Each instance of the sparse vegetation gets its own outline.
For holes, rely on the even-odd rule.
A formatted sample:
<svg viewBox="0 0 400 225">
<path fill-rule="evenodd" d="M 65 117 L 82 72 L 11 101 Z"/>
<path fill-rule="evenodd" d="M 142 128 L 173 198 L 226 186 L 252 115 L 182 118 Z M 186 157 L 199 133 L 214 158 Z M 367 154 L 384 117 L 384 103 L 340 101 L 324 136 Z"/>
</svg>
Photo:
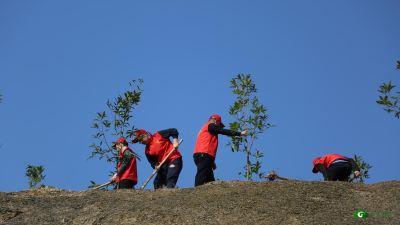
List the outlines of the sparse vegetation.
<svg viewBox="0 0 400 225">
<path fill-rule="evenodd" d="M 37 166 L 28 165 L 26 169 L 27 169 L 25 176 L 29 178 L 29 189 L 37 188 L 35 187 L 46 177 L 43 173 L 45 169 L 44 169 L 43 165 L 39 166 L 35 167 Z"/>
<path fill-rule="evenodd" d="M 399 95 L 395 96 L 392 96 L 391 91 L 397 85 L 392 85 L 390 80 L 387 84 L 383 83 L 378 91 L 384 95 L 385 96 L 379 96 L 380 100 L 375 101 L 381 105 L 386 106 L 383 108 L 386 112 L 390 113 L 394 113 L 396 118 L 400 119 L 400 106 L 398 105 L 397 105 L 400 98 L 400 92 L 395 92 Z M 397 61 L 398 66 L 397 64 L 396 70 L 400 70 L 400 61 Z"/>
<path fill-rule="evenodd" d="M 355 178 L 357 179 L 357 183 L 364 183 L 364 179 L 366 179 L 370 178 L 369 175 L 369 169 L 370 169 L 373 167 L 363 161 L 363 158 L 360 156 L 354 155 L 354 160 L 360 169 L 360 172 L 361 174 L 359 178 Z M 354 172 L 353 170 L 352 173 Z"/>
<path fill-rule="evenodd" d="M 231 141 L 226 145 L 231 147 L 232 152 L 238 151 L 246 153 L 247 158 L 247 162 L 245 166 L 246 174 L 244 175 L 248 181 L 252 179 L 254 173 L 262 180 L 264 173 L 260 173 L 261 163 L 258 159 L 264 156 L 259 149 L 256 149 L 256 153 L 252 154 L 251 151 L 254 141 L 258 139 L 258 135 L 270 128 L 276 126 L 267 123 L 268 115 L 266 115 L 267 108 L 259 104 L 259 100 L 254 94 L 258 92 L 258 91 L 249 73 L 248 75 L 238 74 L 237 77 L 231 80 L 231 88 L 233 89 L 233 93 L 237 96 L 237 100 L 230 108 L 229 113 L 232 118 L 232 116 L 237 120 L 234 122 L 229 124 L 231 130 L 235 131 L 244 130 L 248 130 L 248 136 L 244 137 L 239 137 L 231 136 Z M 256 163 L 252 164 L 250 160 L 250 156 L 256 157 Z"/>
</svg>

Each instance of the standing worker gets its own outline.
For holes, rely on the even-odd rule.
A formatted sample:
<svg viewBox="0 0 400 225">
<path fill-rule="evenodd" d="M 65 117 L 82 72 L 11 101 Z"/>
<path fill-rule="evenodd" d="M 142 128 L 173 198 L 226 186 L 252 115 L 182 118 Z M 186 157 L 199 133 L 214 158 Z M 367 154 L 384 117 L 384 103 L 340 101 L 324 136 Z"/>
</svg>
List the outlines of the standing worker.
<svg viewBox="0 0 400 225">
<path fill-rule="evenodd" d="M 157 169 L 157 175 L 154 181 L 154 188 L 157 189 L 164 187 L 169 188 L 174 188 L 176 185 L 181 171 L 183 166 L 182 157 L 178 150 L 175 150 L 169 157 L 161 167 L 159 165 L 170 152 L 174 148 L 178 148 L 178 136 L 179 134 L 177 128 L 172 128 L 164 130 L 158 131 L 152 135 L 148 132 L 142 129 L 136 132 L 136 136 L 132 142 L 135 143 L 139 142 L 145 146 L 145 153 L 148 160 L 150 164 L 153 169 Z M 173 139 L 173 144 L 169 139 L 171 136 Z"/>
<path fill-rule="evenodd" d="M 114 176 L 110 178 L 110 182 L 117 182 L 117 186 L 120 189 L 132 189 L 137 183 L 137 169 L 136 158 L 133 151 L 128 147 L 128 142 L 123 138 L 119 138 L 116 143 L 111 147 L 118 150 L 119 154 L 119 162 L 117 168 L 117 172 Z"/>
<path fill-rule="evenodd" d="M 322 157 L 318 157 L 313 160 L 313 167 L 312 172 L 315 173 L 322 172 L 325 181 L 348 181 L 352 170 L 354 173 L 354 177 L 356 178 L 360 176 L 359 168 L 353 159 L 349 158 L 336 154 L 329 154 L 321 158 Z"/>
<path fill-rule="evenodd" d="M 218 134 L 221 134 L 229 136 L 247 136 L 247 130 L 240 132 L 232 131 L 227 129 L 223 129 L 224 125 L 221 120 L 221 116 L 217 115 L 212 115 L 209 120 L 202 128 L 198 134 L 195 148 L 193 157 L 195 163 L 197 167 L 197 173 L 195 179 L 195 186 L 202 185 L 209 182 L 215 181 L 213 172 L 216 168 L 215 160 L 218 146 Z"/>
</svg>

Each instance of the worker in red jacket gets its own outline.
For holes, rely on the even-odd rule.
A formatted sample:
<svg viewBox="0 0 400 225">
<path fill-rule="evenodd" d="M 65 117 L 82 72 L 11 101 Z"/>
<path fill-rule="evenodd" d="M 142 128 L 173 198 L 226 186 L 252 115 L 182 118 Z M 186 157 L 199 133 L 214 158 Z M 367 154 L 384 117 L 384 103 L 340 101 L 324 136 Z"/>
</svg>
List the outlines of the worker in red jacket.
<svg viewBox="0 0 400 225">
<path fill-rule="evenodd" d="M 351 172 L 354 171 L 354 177 L 356 178 L 360 176 L 359 168 L 353 159 L 349 158 L 336 154 L 329 154 L 321 158 L 322 157 L 318 157 L 313 160 L 313 167 L 312 172 L 315 173 L 321 172 L 324 176 L 324 180 L 329 181 L 348 181 L 350 176 Z"/>
<path fill-rule="evenodd" d="M 137 143 L 138 142 L 146 146 L 145 151 L 146 156 L 150 164 L 153 169 L 157 169 L 157 175 L 154 180 L 154 188 L 157 189 L 164 187 L 169 188 L 174 188 L 178 181 L 179 176 L 183 166 L 182 156 L 178 150 L 175 150 L 160 168 L 159 164 L 166 158 L 173 148 L 178 148 L 178 136 L 179 134 L 176 128 L 167 129 L 158 131 L 152 135 L 152 134 L 142 129 L 136 132 L 136 136 L 132 142 Z M 170 137 L 173 139 L 173 143 L 171 142 Z"/>
<path fill-rule="evenodd" d="M 247 130 L 240 132 L 232 131 L 227 129 L 223 129 L 224 125 L 221 120 L 221 116 L 217 115 L 210 116 L 208 123 L 204 124 L 197 137 L 197 139 L 193 157 L 195 163 L 197 167 L 197 173 L 195 179 L 195 186 L 203 185 L 204 184 L 215 180 L 213 172 L 216 168 L 215 160 L 218 146 L 218 134 L 221 134 L 229 136 L 243 136 L 247 135 Z"/>
<path fill-rule="evenodd" d="M 119 162 L 117 166 L 117 172 L 114 176 L 110 178 L 110 182 L 117 182 L 117 186 L 120 189 L 129 189 L 133 188 L 137 183 L 138 176 L 137 175 L 137 169 L 136 158 L 133 151 L 128 147 L 128 142 L 123 138 L 119 138 L 116 143 L 111 147 L 115 149 L 119 152 Z"/>
</svg>

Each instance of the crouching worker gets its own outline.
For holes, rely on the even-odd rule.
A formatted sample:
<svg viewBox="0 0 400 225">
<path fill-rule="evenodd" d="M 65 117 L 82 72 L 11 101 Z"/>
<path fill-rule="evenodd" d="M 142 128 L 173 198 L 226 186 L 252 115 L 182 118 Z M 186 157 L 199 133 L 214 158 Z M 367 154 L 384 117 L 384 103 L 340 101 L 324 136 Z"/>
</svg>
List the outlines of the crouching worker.
<svg viewBox="0 0 400 225">
<path fill-rule="evenodd" d="M 157 189 L 165 187 L 168 188 L 174 188 L 178 181 L 179 176 L 183 166 L 182 157 L 179 151 L 175 150 L 164 163 L 160 168 L 159 164 L 166 158 L 173 148 L 178 148 L 178 138 L 179 132 L 174 128 L 158 131 L 152 135 L 148 132 L 142 129 L 136 132 L 136 136 L 131 143 L 136 143 L 138 142 L 145 145 L 145 153 L 148 160 L 150 164 L 153 169 L 157 169 L 157 175 L 154 180 L 154 188 Z M 173 144 L 169 139 L 171 136 L 173 139 Z"/>
<path fill-rule="evenodd" d="M 329 154 L 321 158 L 321 157 L 315 158 L 313 162 L 313 166 L 312 172 L 315 173 L 322 172 L 325 181 L 348 181 L 350 177 L 351 172 L 354 171 L 354 177 L 356 178 L 360 176 L 359 168 L 353 159 L 345 157 L 340 155 L 334 154 Z"/>
<path fill-rule="evenodd" d="M 114 176 L 110 178 L 110 182 L 117 182 L 116 188 L 117 186 L 120 189 L 132 189 L 137 183 L 137 169 L 136 158 L 133 151 L 128 147 L 128 142 L 123 138 L 119 138 L 116 143 L 116 144 L 111 147 L 118 150 L 119 154 L 119 162 L 117 168 L 117 172 Z"/>
</svg>

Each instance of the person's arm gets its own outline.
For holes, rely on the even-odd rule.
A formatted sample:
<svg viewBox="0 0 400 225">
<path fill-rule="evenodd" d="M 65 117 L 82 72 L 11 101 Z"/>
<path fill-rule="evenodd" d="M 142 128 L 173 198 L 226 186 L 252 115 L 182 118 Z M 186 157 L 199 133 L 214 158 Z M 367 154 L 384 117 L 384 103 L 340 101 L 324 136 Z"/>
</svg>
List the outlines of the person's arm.
<svg viewBox="0 0 400 225">
<path fill-rule="evenodd" d="M 169 128 L 171 129 L 167 129 L 159 131 L 158 132 L 163 138 L 168 139 L 172 136 L 173 139 L 178 139 L 179 133 L 177 129 L 175 128 Z"/>
<path fill-rule="evenodd" d="M 158 158 L 154 156 L 152 156 L 148 154 L 146 154 L 146 157 L 152 168 L 155 169 L 156 166 L 158 166 L 158 160 L 157 160 Z"/>
<path fill-rule="evenodd" d="M 241 136 L 241 132 L 232 131 L 228 129 L 224 129 L 220 127 L 215 124 L 212 123 L 208 125 L 208 130 L 210 134 L 220 134 L 230 136 Z"/>
<path fill-rule="evenodd" d="M 352 170 L 355 171 L 359 171 L 360 170 L 358 166 L 355 161 L 351 158 L 347 158 L 350 163 L 352 167 Z"/>
<path fill-rule="evenodd" d="M 169 129 L 158 131 L 158 132 L 163 138 L 168 139 L 171 137 L 173 138 L 173 147 L 176 148 L 178 147 L 178 139 L 179 133 L 177 129 L 175 128 L 171 128 Z"/>
<path fill-rule="evenodd" d="M 316 166 L 318 170 L 318 171 L 322 173 L 325 181 L 327 180 L 327 176 L 328 172 L 327 168 L 323 165 L 321 164 L 316 164 Z"/>
<path fill-rule="evenodd" d="M 360 171 L 360 169 L 356 163 L 352 158 L 347 158 L 351 165 L 352 167 L 353 172 L 354 170 L 354 175 L 356 178 L 360 176 L 362 174 L 358 171 Z"/>
</svg>

